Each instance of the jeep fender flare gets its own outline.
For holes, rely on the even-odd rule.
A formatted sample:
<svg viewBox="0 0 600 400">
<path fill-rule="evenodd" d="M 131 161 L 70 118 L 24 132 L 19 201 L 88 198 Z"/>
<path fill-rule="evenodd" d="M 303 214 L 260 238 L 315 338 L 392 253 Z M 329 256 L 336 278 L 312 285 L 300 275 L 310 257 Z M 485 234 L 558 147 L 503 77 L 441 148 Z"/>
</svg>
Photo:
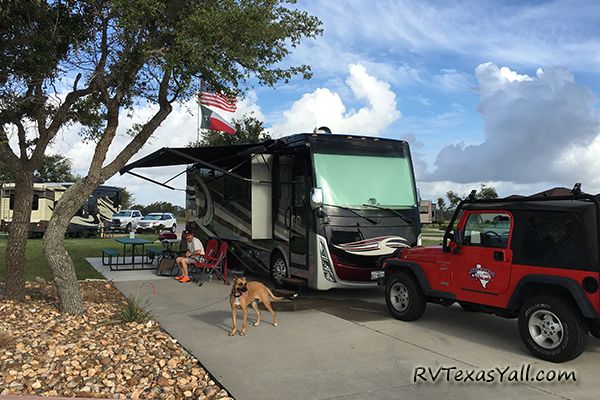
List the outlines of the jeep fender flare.
<svg viewBox="0 0 600 400">
<path fill-rule="evenodd" d="M 455 294 L 448 292 L 439 291 L 431 289 L 425 273 L 420 265 L 416 262 L 393 259 L 385 261 L 387 265 L 386 270 L 393 272 L 399 272 L 405 270 L 411 271 L 417 280 L 424 294 L 429 297 L 444 298 L 455 299 Z"/>
<path fill-rule="evenodd" d="M 584 317 L 592 319 L 597 319 L 598 315 L 584 293 L 583 288 L 573 279 L 565 277 L 541 275 L 534 274 L 523 277 L 516 286 L 506 308 L 510 310 L 518 310 L 523 300 L 525 291 L 528 285 L 541 284 L 547 286 L 555 286 L 565 290 L 570 294 Z"/>
</svg>

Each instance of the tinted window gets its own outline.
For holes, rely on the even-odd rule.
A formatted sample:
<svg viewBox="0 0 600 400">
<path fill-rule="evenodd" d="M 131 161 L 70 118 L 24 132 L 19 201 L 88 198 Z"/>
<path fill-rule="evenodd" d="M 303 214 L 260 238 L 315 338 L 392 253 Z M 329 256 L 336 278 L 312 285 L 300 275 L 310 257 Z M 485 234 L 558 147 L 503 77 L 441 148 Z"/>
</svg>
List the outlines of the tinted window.
<svg viewBox="0 0 600 400">
<path fill-rule="evenodd" d="M 33 195 L 32 210 L 39 210 L 39 195 L 35 194 Z M 9 208 L 10 210 L 14 210 L 14 205 L 15 197 L 14 193 L 11 193 L 9 199 Z"/>
<path fill-rule="evenodd" d="M 515 232 L 514 261 L 516 263 L 538 266 L 544 266 L 577 269 L 587 269 L 591 264 L 587 254 L 586 245 L 582 235 L 582 225 L 577 216 L 571 213 L 555 213 L 530 211 L 523 214 L 522 221 L 519 225 L 519 229 Z"/>
<path fill-rule="evenodd" d="M 250 184 L 240 179 L 229 176 L 224 177 L 225 200 L 232 201 L 250 201 Z"/>
<path fill-rule="evenodd" d="M 467 246 L 472 246 L 492 248 L 507 248 L 511 224 L 511 219 L 508 214 L 498 213 L 471 213 L 468 217 L 464 233 L 463 244 Z"/>
</svg>

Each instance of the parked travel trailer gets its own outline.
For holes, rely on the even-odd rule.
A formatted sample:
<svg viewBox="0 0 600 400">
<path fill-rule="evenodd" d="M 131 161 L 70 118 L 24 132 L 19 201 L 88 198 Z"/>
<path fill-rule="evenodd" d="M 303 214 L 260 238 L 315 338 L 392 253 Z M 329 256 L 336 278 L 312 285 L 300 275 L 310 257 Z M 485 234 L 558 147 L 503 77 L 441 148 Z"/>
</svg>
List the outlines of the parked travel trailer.
<svg viewBox="0 0 600 400">
<path fill-rule="evenodd" d="M 121 189 L 116 187 L 106 186 L 99 186 L 71 220 L 68 230 L 69 235 L 86 235 L 95 234 L 101 221 L 105 226 L 109 225 L 113 214 L 120 209 Z M 72 183 L 35 183 L 31 217 L 29 230 L 30 234 L 43 234 L 52 215 L 56 203 Z M 9 183 L 1 186 L 0 197 L 0 231 L 8 232 L 9 226 L 12 220 L 14 196 L 14 183 Z"/>
<path fill-rule="evenodd" d="M 187 164 L 187 226 L 195 229 L 200 238 L 218 237 L 230 241 L 233 255 L 252 271 L 270 274 L 278 284 L 291 277 L 306 280 L 309 287 L 322 290 L 338 287 L 355 288 L 376 286 L 376 276 L 371 274 L 379 257 L 391 255 L 398 248 L 418 245 L 420 241 L 420 226 L 416 187 L 408 142 L 404 141 L 351 135 L 315 134 L 299 134 L 261 143 L 193 148 L 164 148 L 125 167 L 120 173 L 128 172 L 143 178 L 135 169 L 139 168 Z"/>
</svg>

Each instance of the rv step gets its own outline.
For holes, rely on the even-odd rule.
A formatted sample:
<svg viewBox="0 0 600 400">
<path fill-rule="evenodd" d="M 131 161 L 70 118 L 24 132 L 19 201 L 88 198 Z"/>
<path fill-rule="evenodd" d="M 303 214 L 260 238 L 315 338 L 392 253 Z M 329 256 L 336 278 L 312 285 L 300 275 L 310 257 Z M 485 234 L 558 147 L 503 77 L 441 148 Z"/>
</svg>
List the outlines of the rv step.
<svg viewBox="0 0 600 400">
<path fill-rule="evenodd" d="M 282 297 L 281 296 L 291 300 L 292 299 L 294 299 L 298 297 L 298 292 L 296 291 L 285 289 L 276 289 L 272 292 L 278 296 Z"/>
<path fill-rule="evenodd" d="M 282 279 L 283 283 L 290 285 L 299 286 L 307 286 L 307 282 L 308 283 L 306 279 L 294 277 L 290 277 L 292 278 L 284 278 Z"/>
</svg>

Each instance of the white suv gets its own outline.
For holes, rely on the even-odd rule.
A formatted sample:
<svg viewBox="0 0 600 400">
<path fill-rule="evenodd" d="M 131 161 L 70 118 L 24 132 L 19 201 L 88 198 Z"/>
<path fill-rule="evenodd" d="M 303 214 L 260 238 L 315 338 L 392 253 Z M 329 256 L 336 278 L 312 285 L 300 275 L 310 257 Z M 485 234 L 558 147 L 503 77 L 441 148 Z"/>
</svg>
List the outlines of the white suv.
<svg viewBox="0 0 600 400">
<path fill-rule="evenodd" d="M 138 223 L 142 220 L 143 216 L 141 212 L 137 210 L 122 210 L 113 214 L 110 229 L 115 230 L 122 230 L 126 232 L 130 232 L 133 230 L 137 229 Z"/>
<path fill-rule="evenodd" d="M 170 232 L 175 232 L 176 228 L 176 220 L 173 214 L 169 213 L 151 213 L 147 215 L 138 223 L 136 231 L 139 232 L 146 230 L 151 230 L 153 231 L 166 229 L 172 231 Z"/>
</svg>

